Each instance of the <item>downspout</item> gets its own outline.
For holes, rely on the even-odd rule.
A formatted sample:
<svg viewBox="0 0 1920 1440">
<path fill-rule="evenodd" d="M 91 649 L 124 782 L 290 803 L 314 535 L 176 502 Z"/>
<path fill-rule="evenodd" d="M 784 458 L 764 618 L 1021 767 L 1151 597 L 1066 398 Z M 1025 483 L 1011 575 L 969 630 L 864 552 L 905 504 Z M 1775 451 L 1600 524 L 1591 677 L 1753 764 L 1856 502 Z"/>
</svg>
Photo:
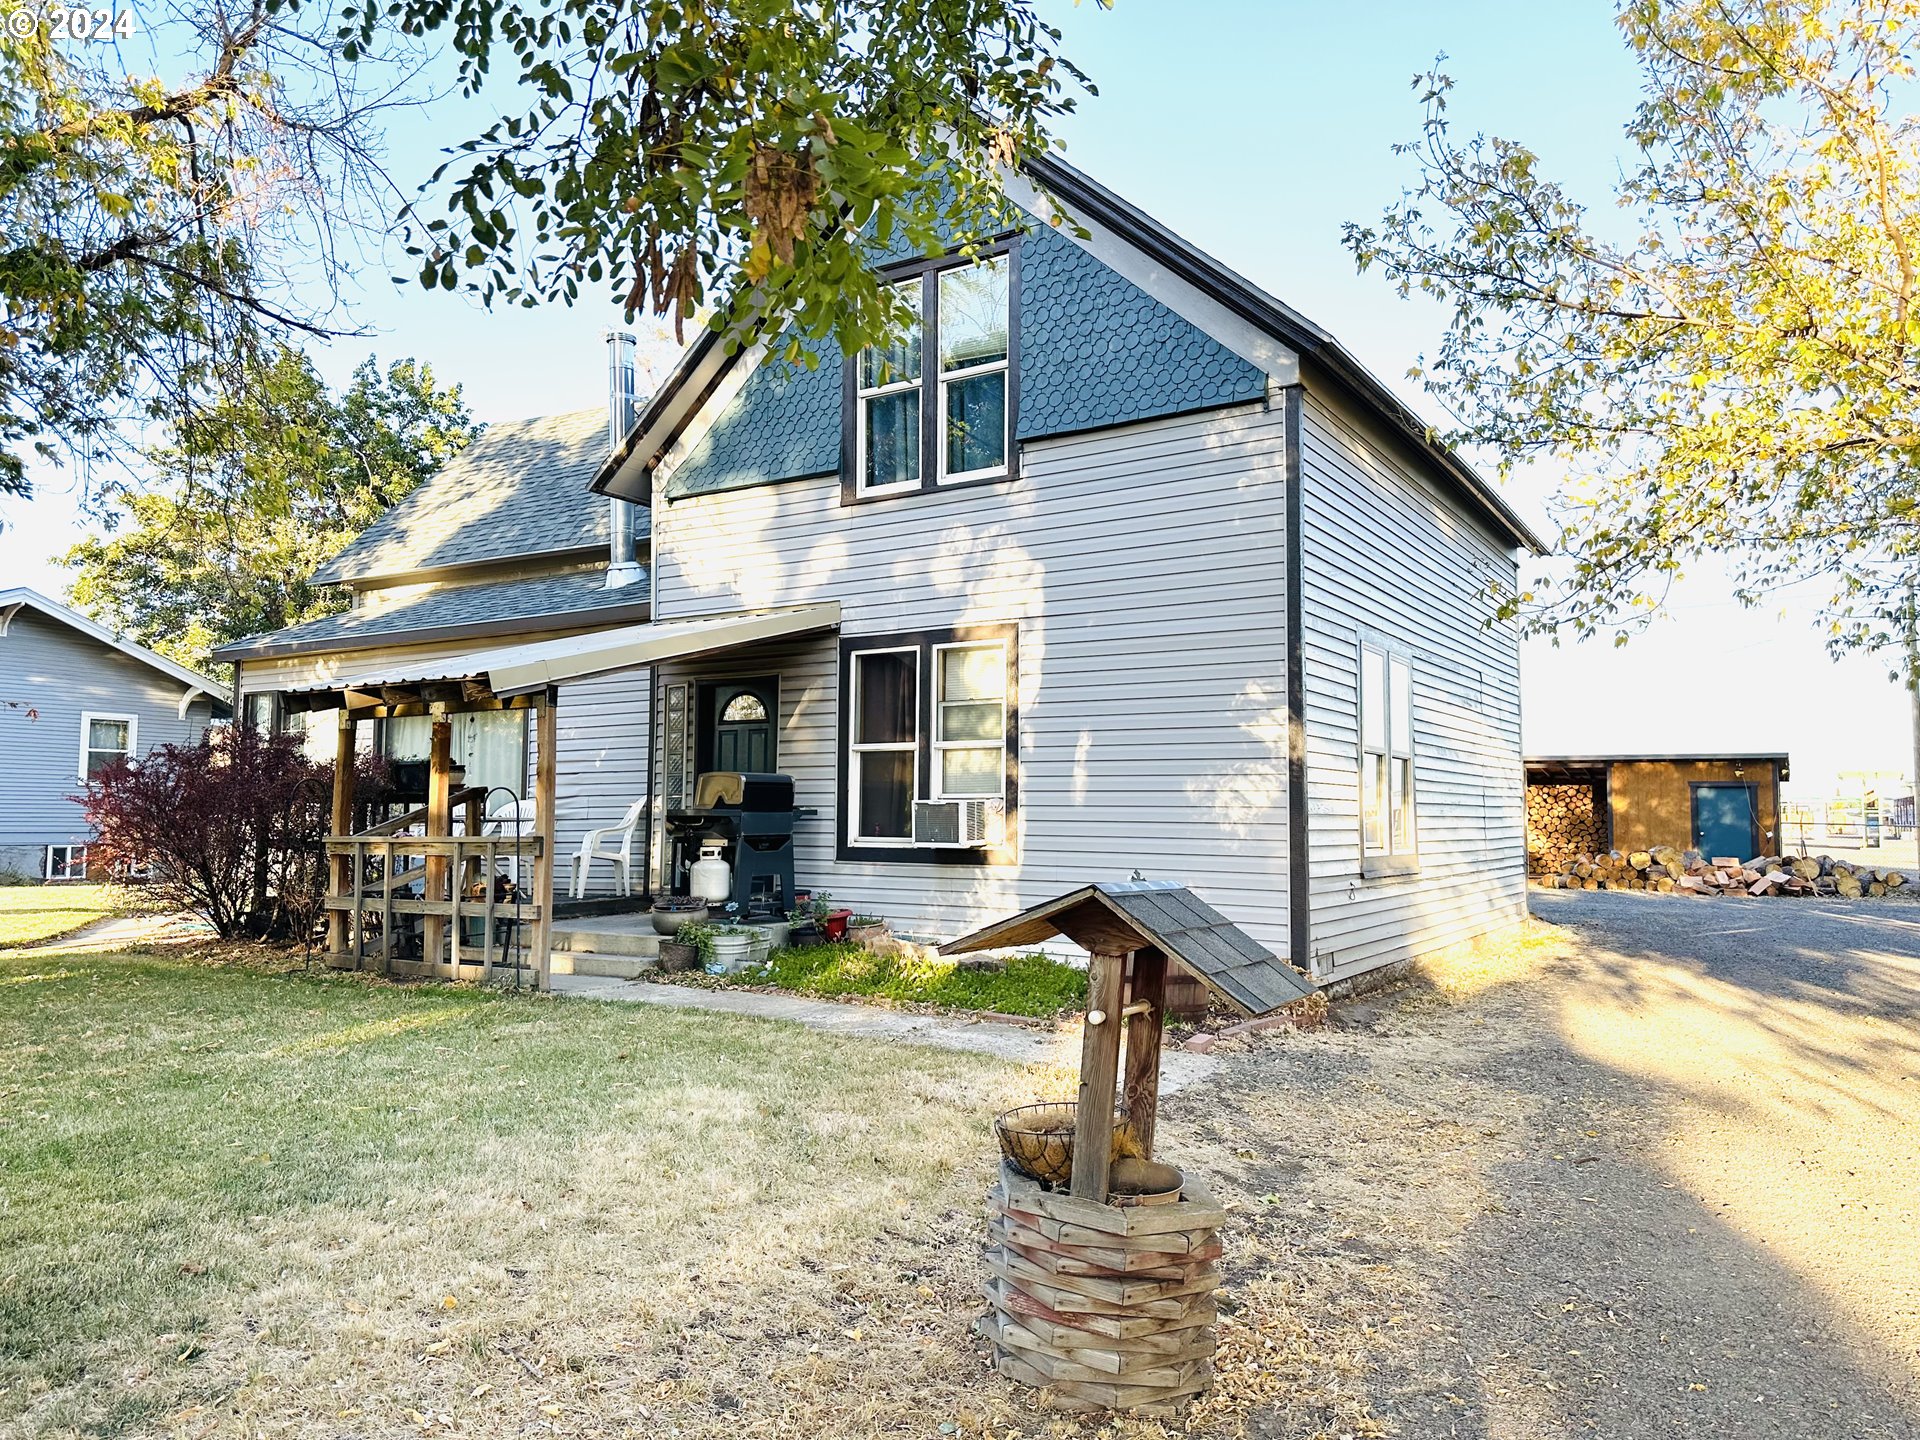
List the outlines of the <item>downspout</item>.
<svg viewBox="0 0 1920 1440">
<path fill-rule="evenodd" d="M 606 334 L 608 361 L 608 454 L 616 454 L 632 428 L 636 417 L 635 374 L 635 337 L 629 332 L 609 330 Z M 618 589 L 646 579 L 646 571 L 636 558 L 636 507 L 626 500 L 609 496 L 609 559 L 605 583 L 607 589 Z"/>
<path fill-rule="evenodd" d="M 1285 658 L 1288 749 L 1287 801 L 1289 962 L 1313 979 L 1317 979 L 1312 951 L 1311 886 L 1311 827 L 1308 801 L 1304 597 L 1304 486 L 1302 463 L 1303 388 L 1298 382 L 1283 388 L 1284 418 L 1283 466 L 1285 545 Z"/>
</svg>

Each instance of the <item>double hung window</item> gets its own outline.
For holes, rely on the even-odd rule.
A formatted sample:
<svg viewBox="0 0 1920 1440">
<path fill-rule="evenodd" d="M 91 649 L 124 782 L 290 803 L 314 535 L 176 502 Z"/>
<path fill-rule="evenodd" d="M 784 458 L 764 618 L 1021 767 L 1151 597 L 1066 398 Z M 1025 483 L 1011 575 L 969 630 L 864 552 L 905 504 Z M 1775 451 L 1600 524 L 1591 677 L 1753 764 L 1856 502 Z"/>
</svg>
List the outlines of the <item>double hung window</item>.
<svg viewBox="0 0 1920 1440">
<path fill-rule="evenodd" d="M 914 319 L 889 343 L 863 351 L 852 371 L 852 433 L 854 460 L 848 490 L 850 499 L 871 498 L 959 483 L 1007 478 L 1012 472 L 1015 389 L 1014 259 L 1009 250 L 972 261 L 928 265 L 894 288 Z"/>
<path fill-rule="evenodd" d="M 1412 665 L 1407 655 L 1364 640 L 1360 650 L 1360 797 L 1363 870 L 1376 875 L 1414 869 L 1417 863 Z"/>
</svg>

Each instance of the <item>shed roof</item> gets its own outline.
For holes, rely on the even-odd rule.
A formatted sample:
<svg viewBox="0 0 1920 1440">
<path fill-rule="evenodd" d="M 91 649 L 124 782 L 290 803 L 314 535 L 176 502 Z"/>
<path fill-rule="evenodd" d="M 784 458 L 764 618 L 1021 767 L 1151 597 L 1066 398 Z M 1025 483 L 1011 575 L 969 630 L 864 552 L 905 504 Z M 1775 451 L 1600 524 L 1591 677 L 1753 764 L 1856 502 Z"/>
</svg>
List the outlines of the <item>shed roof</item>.
<svg viewBox="0 0 1920 1440">
<path fill-rule="evenodd" d="M 438 473 L 385 512 L 341 552 L 314 572 L 317 582 L 353 583 L 529 557 L 604 550 L 608 542 L 607 505 L 587 488 L 606 453 L 605 410 L 586 410 L 491 425 Z M 640 535 L 647 534 L 645 512 L 635 516 Z"/>
<path fill-rule="evenodd" d="M 1722 752 L 1711 752 L 1661 754 L 1649 753 L 1605 755 L 1529 755 L 1523 758 L 1525 766 L 1576 766 L 1589 767 L 1625 763 L 1769 763 L 1775 761 L 1785 764 L 1790 758 L 1786 752 Z"/>
<path fill-rule="evenodd" d="M 650 612 L 650 583 L 640 582 L 610 591 L 606 586 L 603 567 L 561 574 L 445 587 L 421 591 L 390 602 L 369 604 L 278 630 L 244 638 L 214 651 L 214 658 L 227 663 L 377 645 L 387 646 L 505 635 L 527 631 L 621 623 L 647 618 Z"/>
<path fill-rule="evenodd" d="M 1181 965 L 1243 1014 L 1258 1016 L 1310 995 L 1313 988 L 1300 974 L 1179 883 L 1155 881 L 1093 883 L 942 945 L 943 955 L 1034 944 L 1061 935 L 1088 949 L 1115 952 L 1154 949 Z"/>
</svg>

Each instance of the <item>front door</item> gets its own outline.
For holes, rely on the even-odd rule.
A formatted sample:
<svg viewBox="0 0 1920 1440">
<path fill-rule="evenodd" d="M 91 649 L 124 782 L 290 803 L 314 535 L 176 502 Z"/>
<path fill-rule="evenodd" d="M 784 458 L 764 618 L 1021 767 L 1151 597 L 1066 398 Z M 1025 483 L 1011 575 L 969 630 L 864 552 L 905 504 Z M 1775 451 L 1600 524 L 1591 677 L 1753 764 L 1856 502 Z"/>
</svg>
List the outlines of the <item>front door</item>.
<svg viewBox="0 0 1920 1440">
<path fill-rule="evenodd" d="M 770 679 L 740 682 L 709 682 L 700 688 L 700 731 L 697 758 L 697 771 L 765 773 L 776 771 L 777 680 Z"/>
<path fill-rule="evenodd" d="M 1744 861 L 1757 853 L 1756 787 L 1749 783 L 1695 783 L 1692 788 L 1694 847 L 1708 857 L 1734 857 Z"/>
</svg>

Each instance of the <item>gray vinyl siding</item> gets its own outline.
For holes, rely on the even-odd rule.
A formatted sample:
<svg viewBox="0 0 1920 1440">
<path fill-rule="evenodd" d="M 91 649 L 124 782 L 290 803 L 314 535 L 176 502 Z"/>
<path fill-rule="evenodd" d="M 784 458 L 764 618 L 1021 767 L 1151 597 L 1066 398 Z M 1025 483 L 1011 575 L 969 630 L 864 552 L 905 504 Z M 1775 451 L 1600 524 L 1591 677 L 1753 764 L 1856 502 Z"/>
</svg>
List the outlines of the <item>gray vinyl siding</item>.
<svg viewBox="0 0 1920 1440">
<path fill-rule="evenodd" d="M 651 671 L 640 667 L 565 684 L 558 688 L 556 770 L 556 890 L 564 893 L 570 884 L 572 858 L 587 830 L 617 825 L 633 802 L 647 796 Z M 590 867 L 588 895 L 615 893 L 614 866 L 603 860 Z M 636 842 L 632 876 L 636 894 L 644 889 L 647 870 L 642 844 L 645 830 Z"/>
<path fill-rule="evenodd" d="M 22 847 L 86 842 L 90 835 L 81 806 L 72 798 L 80 788 L 81 717 L 85 712 L 136 716 L 135 753 L 142 755 L 159 746 L 199 739 L 212 719 L 211 701 L 197 697 L 183 719 L 178 706 L 186 687 L 168 675 L 32 609 L 23 606 L 0 638 L 0 789 L 0 847 Z"/>
<path fill-rule="evenodd" d="M 1317 979 L 1339 978 L 1502 929 L 1525 917 L 1525 848 L 1517 637 L 1511 625 L 1489 626 L 1488 584 L 1515 578 L 1513 554 L 1415 473 L 1397 448 L 1369 438 L 1359 421 L 1310 392 L 1303 407 L 1303 592 L 1313 966 Z M 1414 690 L 1415 809 L 1419 870 L 1412 876 L 1364 879 L 1361 873 L 1357 707 L 1358 648 L 1363 629 L 1411 652 Z"/>
<path fill-rule="evenodd" d="M 796 831 L 797 881 L 923 936 L 948 937 L 1091 880 L 1123 879 L 1137 868 L 1152 878 L 1180 880 L 1281 954 L 1287 944 L 1284 411 L 1258 404 L 1024 445 L 1019 481 L 842 507 L 837 477 L 655 503 L 655 602 L 658 619 L 835 598 L 842 605 L 842 635 L 849 638 L 1017 621 L 1019 658 L 1019 833 L 1016 865 L 944 865 L 836 859 L 839 639 L 829 636 L 660 668 L 661 685 L 692 676 L 780 674 L 779 767 L 795 777 L 797 803 L 816 811 Z"/>
</svg>

